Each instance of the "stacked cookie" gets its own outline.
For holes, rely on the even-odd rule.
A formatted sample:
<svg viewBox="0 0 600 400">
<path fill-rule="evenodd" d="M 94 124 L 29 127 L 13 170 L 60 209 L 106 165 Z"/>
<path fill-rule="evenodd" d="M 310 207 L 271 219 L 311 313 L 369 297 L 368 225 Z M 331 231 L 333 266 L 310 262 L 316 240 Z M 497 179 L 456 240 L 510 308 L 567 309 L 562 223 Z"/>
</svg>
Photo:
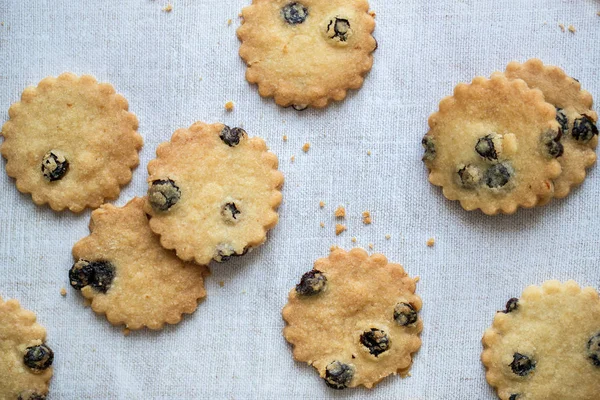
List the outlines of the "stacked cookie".
<svg viewBox="0 0 600 400">
<path fill-rule="evenodd" d="M 504 74 L 496 73 L 489 79 L 478 77 L 470 84 L 461 84 L 456 87 L 453 95 L 442 100 L 438 111 L 429 117 L 430 130 L 421 141 L 425 150 L 423 160 L 429 170 L 429 182 L 443 188 L 443 193 L 449 200 L 458 200 L 465 210 L 481 209 L 486 214 L 513 213 L 520 207 L 532 207 L 545 204 L 554 197 L 561 198 L 566 196 L 572 188 L 582 183 L 589 167 L 595 162 L 598 131 L 596 127 L 597 114 L 591 110 L 592 96 L 581 88 L 579 82 L 569 77 L 558 67 L 544 66 L 540 60 L 534 59 L 523 64 L 511 63 Z"/>
</svg>

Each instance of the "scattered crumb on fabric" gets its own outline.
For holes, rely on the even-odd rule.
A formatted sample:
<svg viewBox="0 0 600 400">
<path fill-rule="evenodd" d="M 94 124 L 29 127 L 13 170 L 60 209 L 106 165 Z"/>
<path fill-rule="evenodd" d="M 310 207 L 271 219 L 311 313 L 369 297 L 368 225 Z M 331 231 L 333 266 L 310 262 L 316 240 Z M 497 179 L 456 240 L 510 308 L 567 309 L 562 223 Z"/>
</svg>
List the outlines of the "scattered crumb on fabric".
<svg viewBox="0 0 600 400">
<path fill-rule="evenodd" d="M 320 201 L 319 203 L 319 207 L 322 208 L 324 208 L 325 204 L 325 203 L 324 201 Z"/>
<path fill-rule="evenodd" d="M 571 33 L 575 33 L 576 32 L 576 28 L 572 25 L 569 25 L 568 29 Z"/>
<path fill-rule="evenodd" d="M 386 240 L 388 240 L 392 237 L 391 236 L 390 234 L 386 234 L 385 237 Z"/>
<path fill-rule="evenodd" d="M 234 109 L 234 105 L 233 101 L 229 101 L 225 103 L 225 106 L 224 106 L 227 111 L 232 111 Z"/>
<path fill-rule="evenodd" d="M 344 207 L 342 206 L 338 206 L 334 213 L 335 217 L 338 218 L 343 218 L 346 216 L 346 212 Z"/>
<path fill-rule="evenodd" d="M 335 229 L 336 236 L 337 235 L 339 235 L 346 230 L 346 227 L 344 225 L 340 224 L 336 224 Z"/>
<path fill-rule="evenodd" d="M 220 287 L 224 287 L 224 282 L 222 279 L 220 282 L 219 280 L 219 285 Z"/>
<path fill-rule="evenodd" d="M 562 32 L 565 32 L 565 25 L 561 23 L 558 25 Z"/>
<path fill-rule="evenodd" d="M 302 148 L 302 149 L 305 153 L 308 152 L 309 148 L 310 150 L 310 143 L 306 142 L 308 143 L 305 143 Z"/>
<path fill-rule="evenodd" d="M 371 211 L 364 211 L 362 214 L 363 219 L 363 223 L 367 225 L 372 223 L 372 218 L 370 212 Z"/>
<path fill-rule="evenodd" d="M 167 12 L 171 12 L 173 9 L 173 5 L 169 3 L 169 4 L 166 5 L 163 9 L 163 11 Z"/>
<path fill-rule="evenodd" d="M 65 287 L 61 288 L 60 293 L 62 297 L 63 295 L 63 297 L 67 295 L 67 292 L 65 288 L 63 288 Z"/>
<path fill-rule="evenodd" d="M 435 239 L 433 238 L 429 238 L 426 243 L 428 247 L 430 247 L 434 246 L 435 242 Z"/>
<path fill-rule="evenodd" d="M 283 141 L 287 141 L 288 139 L 287 135 L 283 135 Z"/>
</svg>

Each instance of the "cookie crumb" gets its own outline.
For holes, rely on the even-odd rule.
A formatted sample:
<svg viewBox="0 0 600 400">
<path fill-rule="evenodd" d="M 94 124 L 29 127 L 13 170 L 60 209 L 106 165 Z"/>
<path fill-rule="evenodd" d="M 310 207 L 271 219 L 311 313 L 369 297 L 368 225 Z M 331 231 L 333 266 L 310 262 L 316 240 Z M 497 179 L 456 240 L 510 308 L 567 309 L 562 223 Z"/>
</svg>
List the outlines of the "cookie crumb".
<svg viewBox="0 0 600 400">
<path fill-rule="evenodd" d="M 561 23 L 558 25 L 562 32 L 565 32 L 565 25 Z"/>
<path fill-rule="evenodd" d="M 225 106 L 224 106 L 227 111 L 232 111 L 234 108 L 234 103 L 231 101 L 229 101 L 225 103 Z"/>
<path fill-rule="evenodd" d="M 368 150 L 367 153 L 367 155 L 371 156 L 370 155 L 372 154 L 370 150 Z"/>
<path fill-rule="evenodd" d="M 220 280 L 222 281 L 219 281 L 219 285 L 220 287 L 224 287 L 224 281 Z"/>
<path fill-rule="evenodd" d="M 295 161 L 295 157 L 293 154 L 290 159 L 291 162 L 293 163 Z"/>
<path fill-rule="evenodd" d="M 358 242 L 357 241 L 356 237 L 352 237 L 351 241 L 354 243 Z"/>
<path fill-rule="evenodd" d="M 571 33 L 575 33 L 576 32 L 576 28 L 572 25 L 569 25 L 568 29 Z"/>
<path fill-rule="evenodd" d="M 433 247 L 435 243 L 435 239 L 433 238 L 429 238 L 426 243 L 428 247 Z"/>
<path fill-rule="evenodd" d="M 330 248 L 330 252 L 332 252 L 340 248 L 336 245 L 332 245 Z"/>
<path fill-rule="evenodd" d="M 65 287 L 61 288 L 60 293 L 62 297 L 63 295 L 63 297 L 67 295 L 67 292 L 65 288 L 63 288 Z"/>
<path fill-rule="evenodd" d="M 324 208 L 325 204 L 325 203 L 324 201 L 320 201 L 319 203 L 319 207 L 322 208 Z"/>
<path fill-rule="evenodd" d="M 232 19 L 228 19 L 227 21 L 227 25 L 230 26 L 232 23 Z"/>
<path fill-rule="evenodd" d="M 346 215 L 345 208 L 342 206 L 338 206 L 334 213 L 335 217 L 338 218 L 344 218 Z"/>
<path fill-rule="evenodd" d="M 375 246 L 371 243 L 368 244 L 369 249 L 371 249 L 371 251 L 374 247 Z"/>
<path fill-rule="evenodd" d="M 128 328 L 124 328 L 123 331 L 123 335 L 125 336 L 129 336 L 131 332 L 132 331 Z"/>
<path fill-rule="evenodd" d="M 371 215 L 369 211 L 364 211 L 362 214 L 363 219 L 363 223 L 367 225 L 372 223 L 372 219 Z"/>
<path fill-rule="evenodd" d="M 283 135 L 283 140 L 285 143 L 288 139 L 287 135 Z"/>
<path fill-rule="evenodd" d="M 166 5 L 163 9 L 163 11 L 167 12 L 171 12 L 173 9 L 173 5 L 169 3 L 169 4 Z"/>
<path fill-rule="evenodd" d="M 600 11 L 599 11 L 595 14 L 598 16 L 600 16 Z"/>
<path fill-rule="evenodd" d="M 320 222 L 320 227 L 323 228 L 325 227 L 325 224 L 322 222 Z"/>
<path fill-rule="evenodd" d="M 376 17 L 376 12 L 372 10 L 371 10 L 367 13 L 370 15 L 374 18 Z"/>
<path fill-rule="evenodd" d="M 309 148 L 310 150 L 310 143 L 306 142 L 308 143 L 305 143 L 302 148 L 302 149 L 305 153 L 308 152 Z"/>
<path fill-rule="evenodd" d="M 346 230 L 346 227 L 344 225 L 340 224 L 336 224 L 335 229 L 336 236 L 337 235 L 339 235 Z"/>
<path fill-rule="evenodd" d="M 392 237 L 391 236 L 390 234 L 386 234 L 385 237 L 386 240 L 388 240 Z"/>
</svg>

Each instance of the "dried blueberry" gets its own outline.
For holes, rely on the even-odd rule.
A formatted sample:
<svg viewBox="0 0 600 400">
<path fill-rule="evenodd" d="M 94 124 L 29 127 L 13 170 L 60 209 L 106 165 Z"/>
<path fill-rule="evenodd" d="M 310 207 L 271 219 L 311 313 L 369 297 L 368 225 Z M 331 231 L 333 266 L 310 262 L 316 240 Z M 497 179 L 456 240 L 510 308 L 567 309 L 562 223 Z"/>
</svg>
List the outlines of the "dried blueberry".
<svg viewBox="0 0 600 400">
<path fill-rule="evenodd" d="M 556 119 L 559 124 L 561 129 L 564 133 L 568 132 L 568 118 L 565 112 L 562 108 L 556 107 Z"/>
<path fill-rule="evenodd" d="M 493 135 L 490 134 L 486 136 L 479 139 L 475 147 L 476 152 L 482 157 L 491 160 L 496 160 L 498 156 L 495 147 L 493 140 Z"/>
<path fill-rule="evenodd" d="M 397 303 L 394 309 L 393 316 L 394 320 L 401 326 L 406 326 L 414 323 L 418 320 L 418 315 L 416 311 L 412 305 L 404 302 L 399 302 L 401 303 Z"/>
<path fill-rule="evenodd" d="M 495 164 L 488 168 L 485 174 L 485 181 L 486 185 L 490 188 L 499 188 L 505 186 L 508 182 L 511 176 L 511 173 L 508 167 L 505 164 L 499 163 Z"/>
<path fill-rule="evenodd" d="M 600 367 L 600 333 L 598 333 L 589 340 L 587 344 L 588 357 L 592 360 L 593 364 Z"/>
<path fill-rule="evenodd" d="M 511 397 L 510 395 L 509 400 L 517 400 L 519 395 L 520 394 L 511 394 Z"/>
<path fill-rule="evenodd" d="M 248 252 L 248 248 L 245 248 L 242 253 L 237 253 L 234 249 L 232 245 L 226 243 L 222 243 L 216 246 L 214 256 L 213 254 L 213 259 L 218 262 L 223 262 L 228 260 L 232 257 L 240 256 L 244 255 Z"/>
<path fill-rule="evenodd" d="M 90 285 L 95 289 L 105 294 L 109 289 L 115 276 L 115 268 L 110 262 L 102 260 L 96 261 L 90 261 L 83 259 L 79 259 L 69 271 L 69 277 L 71 286 L 77 290 L 80 290 L 84 287 Z"/>
<path fill-rule="evenodd" d="M 169 179 L 164 180 L 160 179 L 158 180 L 154 180 L 149 188 L 147 193 L 150 204 L 155 211 L 167 211 L 178 202 L 181 196 L 180 190 L 173 180 Z"/>
<path fill-rule="evenodd" d="M 228 202 L 223 205 L 221 210 L 221 214 L 224 220 L 229 223 L 234 223 L 238 222 L 238 220 L 237 215 L 241 214 L 236 205 L 235 202 Z"/>
<path fill-rule="evenodd" d="M 365 331 L 360 337 L 360 342 L 368 349 L 370 354 L 374 355 L 376 357 L 380 354 L 388 350 L 390 346 L 390 341 L 388 335 L 383 331 L 372 327 L 369 331 Z"/>
<path fill-rule="evenodd" d="M 235 127 L 231 128 L 225 125 L 220 133 L 220 137 L 222 141 L 230 147 L 237 146 L 240 142 L 241 138 L 248 134 L 243 129 Z"/>
<path fill-rule="evenodd" d="M 332 34 L 332 36 L 328 36 L 332 39 L 337 38 L 342 42 L 345 42 L 348 38 L 350 31 L 350 22 L 346 19 L 335 17 L 334 19 L 330 20 L 327 29 L 328 34 Z"/>
<path fill-rule="evenodd" d="M 340 390 L 346 388 L 350 383 L 354 375 L 355 369 L 352 364 L 345 364 L 339 361 L 334 361 L 329 364 L 326 367 L 325 375 L 324 379 L 326 384 L 331 388 Z"/>
<path fill-rule="evenodd" d="M 69 162 L 61 152 L 56 150 L 51 150 L 44 155 L 42 160 L 41 169 L 43 175 L 46 180 L 50 182 L 62 179 L 68 171 L 69 166 Z"/>
<path fill-rule="evenodd" d="M 49 347 L 44 344 L 35 346 L 28 347 L 23 359 L 25 365 L 30 368 L 37 371 L 41 371 L 47 369 L 52 365 L 54 357 L 54 353 Z"/>
<path fill-rule="evenodd" d="M 563 153 L 564 149 L 562 143 L 560 142 L 562 135 L 562 131 L 560 128 L 558 131 L 550 130 L 545 133 L 542 137 L 542 142 L 544 146 L 546 153 L 551 157 L 555 158 L 560 157 Z"/>
<path fill-rule="evenodd" d="M 532 372 L 535 368 L 536 364 L 531 358 L 525 355 L 516 352 L 513 356 L 513 360 L 510 365 L 513 372 L 517 375 L 521 376 L 525 376 Z"/>
<path fill-rule="evenodd" d="M 323 273 L 314 269 L 302 275 L 300 283 L 296 285 L 296 292 L 301 295 L 308 296 L 314 295 L 323 291 L 326 285 L 327 279 Z"/>
<path fill-rule="evenodd" d="M 482 178 L 480 169 L 478 167 L 471 165 L 467 165 L 460 168 L 457 172 L 461 183 L 464 188 L 470 189 L 474 188 L 479 185 Z"/>
<path fill-rule="evenodd" d="M 571 131 L 573 138 L 579 141 L 586 142 L 592 139 L 594 135 L 598 135 L 598 129 L 593 120 L 586 115 L 582 115 L 581 118 L 574 119 L 573 127 Z"/>
<path fill-rule="evenodd" d="M 17 400 L 45 400 L 46 398 L 46 396 L 45 395 L 41 395 L 37 393 L 33 392 L 34 393 L 22 393 L 18 396 Z"/>
<path fill-rule="evenodd" d="M 304 22 L 308 16 L 308 11 L 307 7 L 306 7 L 301 4 L 297 2 L 292 2 L 283 7 L 281 11 L 282 16 L 288 24 L 292 25 L 299 24 Z"/>
<path fill-rule="evenodd" d="M 435 145 L 433 140 L 429 135 L 425 135 L 422 140 L 421 144 L 425 150 L 424 154 L 422 158 L 422 161 L 431 161 L 435 159 L 436 153 Z"/>
<path fill-rule="evenodd" d="M 510 298 L 506 304 L 506 307 L 504 311 L 502 312 L 506 313 L 509 313 L 518 309 L 518 301 L 520 301 L 516 298 Z"/>
</svg>

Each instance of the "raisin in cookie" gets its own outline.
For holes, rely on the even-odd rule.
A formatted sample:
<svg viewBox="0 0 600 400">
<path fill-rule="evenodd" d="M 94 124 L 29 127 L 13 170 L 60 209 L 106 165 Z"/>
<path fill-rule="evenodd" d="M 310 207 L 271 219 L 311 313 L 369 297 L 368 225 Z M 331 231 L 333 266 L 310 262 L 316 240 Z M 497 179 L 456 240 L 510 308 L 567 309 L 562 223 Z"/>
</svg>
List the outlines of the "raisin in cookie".
<svg viewBox="0 0 600 400">
<path fill-rule="evenodd" d="M 242 43 L 238 53 L 247 64 L 246 79 L 251 83 L 256 83 L 261 96 L 274 97 L 277 104 L 285 107 L 292 106 L 297 109 L 309 107 L 325 107 L 330 100 L 340 101 L 345 98 L 348 89 L 357 89 L 361 87 L 366 74 L 371 68 L 373 61 L 372 53 L 377 45 L 372 35 L 375 25 L 374 18 L 369 13 L 369 6 L 367 0 L 253 0 L 252 5 L 242 9 L 243 22 L 237 33 Z"/>
<path fill-rule="evenodd" d="M 108 83 L 99 84 L 93 77 L 86 75 L 79 77 L 66 72 L 57 78 L 48 77 L 42 80 L 37 87 L 30 87 L 24 90 L 20 102 L 14 103 L 9 110 L 10 118 L 1 129 L 4 140 L 0 150 L 7 160 L 6 169 L 8 176 L 15 178 L 18 190 L 24 193 L 31 193 L 33 201 L 39 205 L 48 203 L 52 209 L 59 211 L 67 208 L 77 213 L 87 207 L 96 208 L 106 200 L 118 197 L 121 186 L 129 182 L 132 176 L 131 169 L 138 165 L 138 152 L 142 145 L 142 138 L 136 131 L 138 126 L 137 117 L 128 111 L 128 102 Z"/>
<path fill-rule="evenodd" d="M 573 280 L 562 284 L 557 281 L 547 281 L 541 287 L 531 286 L 525 289 L 520 299 L 513 298 L 508 302 L 505 310 L 496 314 L 492 327 L 487 330 L 482 339 L 484 348 L 481 358 L 486 370 L 486 379 L 495 389 L 502 400 L 544 400 L 550 399 L 573 400 L 597 400 L 600 393 L 600 301 L 597 291 L 590 287 L 582 289 Z"/>
<path fill-rule="evenodd" d="M 578 81 L 570 77 L 561 69 L 555 66 L 545 66 L 540 59 L 532 59 L 522 64 L 512 61 L 506 68 L 505 75 L 510 79 L 523 79 L 529 87 L 541 90 L 545 96 L 545 100 L 556 107 L 557 119 L 561 127 L 562 133 L 561 142 L 565 152 L 558 158 L 562 168 L 562 172 L 554 181 L 554 198 L 564 198 L 572 188 L 582 183 L 586 175 L 586 169 L 593 165 L 596 159 L 595 149 L 598 141 L 598 131 L 596 124 L 598 117 L 597 113 L 591 110 L 593 100 L 590 93 L 582 89 Z"/>
<path fill-rule="evenodd" d="M 206 267 L 183 262 L 173 252 L 166 250 L 160 245 L 158 237 L 150 230 L 147 217 L 143 209 L 145 200 L 141 198 L 134 198 L 121 209 L 107 203 L 92 213 L 90 227 L 91 234 L 77 242 L 73 248 L 75 263 L 69 272 L 69 279 L 73 288 L 81 291 L 84 297 L 91 300 L 91 307 L 95 312 L 106 315 L 107 319 L 114 325 L 125 324 L 128 329 L 138 329 L 145 327 L 152 329 L 161 329 L 165 323 L 174 324 L 179 322 L 183 313 L 192 313 L 197 307 L 199 300 L 205 297 L 204 278 L 208 271 Z"/>
<path fill-rule="evenodd" d="M 418 315 L 422 305 L 421 299 L 415 293 L 417 279 L 410 278 L 399 264 L 390 264 L 381 253 L 370 256 L 363 250 L 356 248 L 348 252 L 335 248 L 328 258 L 317 259 L 313 269 L 303 275 L 299 284 L 290 292 L 288 303 L 284 308 L 282 314 L 287 324 L 284 330 L 285 339 L 294 346 L 293 355 L 296 360 L 306 362 L 316 368 L 328 386 L 337 389 L 363 385 L 369 388 L 390 374 L 407 375 L 412 363 L 412 354 L 420 348 L 421 342 L 419 334 L 422 330 L 422 322 Z"/>
<path fill-rule="evenodd" d="M 16 300 L 9 300 L 4 302 L 0 296 L 0 399 L 42 400 L 46 398 L 49 382 L 53 374 L 52 364 L 54 359 L 54 353 L 45 342 L 46 330 L 36 322 L 36 317 L 33 312 L 22 309 Z"/>
<path fill-rule="evenodd" d="M 275 226 L 278 220 L 277 208 L 282 200 L 280 189 L 283 183 L 283 174 L 277 170 L 278 162 L 277 157 L 267 150 L 265 142 L 257 137 L 250 138 L 242 128 L 232 128 L 219 123 L 210 125 L 198 122 L 187 129 L 179 129 L 173 135 L 171 141 L 160 145 L 157 150 L 157 157 L 148 164 L 149 179 L 148 200 L 144 210 L 151 215 L 150 228 L 160 236 L 161 244 L 168 249 L 175 249 L 178 256 L 186 261 L 193 260 L 200 264 L 207 264 L 213 259 L 220 262 L 237 255 L 243 255 L 250 249 L 263 243 L 266 239 L 266 232 Z"/>
<path fill-rule="evenodd" d="M 549 199 L 553 193 L 552 180 L 560 174 L 560 164 L 556 159 L 562 152 L 559 124 L 556 120 L 556 109 L 544 100 L 541 91 L 529 89 L 523 80 L 509 80 L 499 72 L 490 79 L 476 77 L 471 84 L 460 84 L 455 88 L 453 96 L 447 97 L 440 102 L 439 111 L 429 117 L 430 130 L 422 140 L 425 151 L 423 159 L 429 171 L 429 179 L 432 184 L 442 187 L 444 196 L 451 200 L 459 200 L 465 210 L 481 209 L 485 214 L 514 213 L 519 206 L 532 207 Z"/>
</svg>

